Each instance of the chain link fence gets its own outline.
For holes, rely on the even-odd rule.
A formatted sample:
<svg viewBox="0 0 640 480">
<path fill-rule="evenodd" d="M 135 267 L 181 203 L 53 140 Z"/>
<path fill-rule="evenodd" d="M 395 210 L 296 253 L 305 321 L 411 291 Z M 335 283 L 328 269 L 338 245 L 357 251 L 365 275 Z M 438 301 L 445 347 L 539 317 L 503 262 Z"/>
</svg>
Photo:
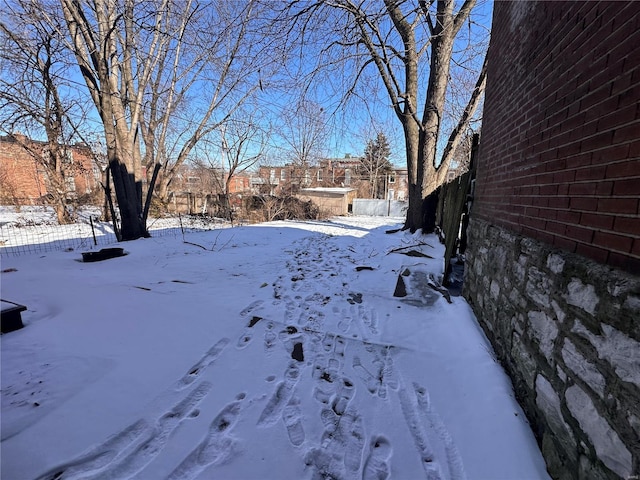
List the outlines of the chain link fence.
<svg viewBox="0 0 640 480">
<path fill-rule="evenodd" d="M 58 225 L 53 208 L 35 206 L 18 208 L 0 206 L 0 257 L 39 253 L 60 250 L 89 250 L 116 243 L 117 239 L 111 223 L 99 221 L 100 209 L 88 208 L 78 212 L 76 223 L 64 225 Z M 149 219 L 147 223 L 150 234 L 154 237 L 173 236 L 180 236 L 186 233 L 207 231 L 231 226 L 226 220 L 211 217 L 194 215 L 186 215 L 165 218 Z"/>
</svg>

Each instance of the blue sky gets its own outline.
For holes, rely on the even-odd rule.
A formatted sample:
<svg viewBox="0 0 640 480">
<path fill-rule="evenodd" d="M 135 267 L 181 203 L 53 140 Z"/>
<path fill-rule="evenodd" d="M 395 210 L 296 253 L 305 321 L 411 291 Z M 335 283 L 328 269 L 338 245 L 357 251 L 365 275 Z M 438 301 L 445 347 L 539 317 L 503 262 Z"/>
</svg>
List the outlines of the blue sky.
<svg viewBox="0 0 640 480">
<path fill-rule="evenodd" d="M 391 161 L 400 167 L 405 164 L 404 141 L 401 126 L 392 109 L 387 94 L 383 89 L 377 73 L 373 70 L 369 70 L 370 75 L 364 79 L 358 91 L 362 98 L 354 97 L 344 105 L 341 104 L 343 89 L 352 72 L 347 69 L 334 72 L 320 81 L 309 86 L 310 99 L 323 106 L 326 114 L 325 122 L 328 136 L 324 152 L 327 157 L 340 158 L 348 154 L 355 156 L 361 155 L 368 140 L 373 138 L 379 130 L 386 134 L 391 146 Z M 254 108 L 261 114 L 263 122 L 277 125 L 282 122 L 281 115 L 293 115 L 297 92 L 266 88 Z M 472 19 L 486 32 L 489 28 L 493 3 L 481 0 L 472 14 Z M 286 159 L 286 144 L 276 137 L 272 137 L 269 142 L 271 159 L 283 163 Z M 313 68 L 317 53 L 311 49 L 299 57 L 301 64 L 297 66 L 302 71 Z M 83 123 L 87 130 L 96 132 L 99 137 L 102 133 L 101 125 L 95 110 Z M 71 89 L 77 84 L 78 92 L 87 89 L 78 72 L 70 81 Z M 192 115 L 187 110 L 177 114 L 185 120 Z M 448 133 L 445 128 L 441 135 L 441 140 L 447 139 Z M 476 67 L 483 60 L 479 57 L 475 59 Z M 426 83 L 427 71 L 423 71 Z M 459 45 L 461 50 L 465 45 Z M 453 128 L 451 124 L 445 127 Z"/>
<path fill-rule="evenodd" d="M 377 130 L 382 130 L 388 138 L 391 146 L 392 154 L 391 160 L 395 165 L 402 166 L 406 163 L 404 140 L 401 125 L 399 121 L 392 110 L 388 96 L 378 80 L 374 88 L 368 90 L 366 102 L 353 100 L 346 111 L 338 111 L 332 118 L 328 119 L 327 126 L 331 132 L 331 138 L 327 148 L 328 155 L 332 157 L 342 157 L 346 153 L 353 155 L 359 155 L 363 153 L 367 140 L 374 137 Z M 480 0 L 473 12 L 471 20 L 479 25 L 473 27 L 473 33 L 476 39 L 485 36 L 484 40 L 488 42 L 488 31 L 490 30 L 493 2 Z M 318 101 L 326 102 L 328 112 L 335 110 L 338 99 L 328 96 Z M 454 125 L 450 124 L 445 125 L 440 138 L 442 147 Z M 475 67 L 478 71 L 484 57 L 480 56 L 473 61 Z M 466 43 L 455 47 L 459 49 L 466 48 Z M 429 74 L 426 70 L 425 76 Z"/>
</svg>

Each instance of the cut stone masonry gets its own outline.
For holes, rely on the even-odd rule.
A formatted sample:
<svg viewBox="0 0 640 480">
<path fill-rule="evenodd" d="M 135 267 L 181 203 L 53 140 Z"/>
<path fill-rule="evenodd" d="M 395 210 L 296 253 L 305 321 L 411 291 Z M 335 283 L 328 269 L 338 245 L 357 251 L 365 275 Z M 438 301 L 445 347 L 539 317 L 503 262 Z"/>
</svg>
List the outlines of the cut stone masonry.
<svg viewBox="0 0 640 480">
<path fill-rule="evenodd" d="M 554 478 L 589 479 L 631 478 L 640 472 L 640 301 L 640 277 L 599 264 L 575 254 L 565 253 L 538 241 L 515 234 L 481 220 L 471 218 L 464 293 L 495 349 L 498 357 L 513 379 L 515 393 L 529 418 L 547 461 L 549 471 Z"/>
</svg>

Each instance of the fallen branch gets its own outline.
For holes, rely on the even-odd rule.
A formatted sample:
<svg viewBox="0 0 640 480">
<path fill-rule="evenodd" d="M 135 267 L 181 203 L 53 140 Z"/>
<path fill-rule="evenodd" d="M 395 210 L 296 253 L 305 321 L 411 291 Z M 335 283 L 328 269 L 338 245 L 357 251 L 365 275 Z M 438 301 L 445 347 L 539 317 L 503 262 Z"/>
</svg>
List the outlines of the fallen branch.
<svg viewBox="0 0 640 480">
<path fill-rule="evenodd" d="M 207 248 L 201 245 L 183 240 L 183 243 L 188 244 L 202 248 L 203 250 L 207 250 Z"/>
<path fill-rule="evenodd" d="M 391 250 L 386 254 L 398 252 L 409 248 L 415 248 L 423 246 L 427 246 L 431 248 L 435 248 L 433 246 L 425 242 L 421 242 L 412 245 L 408 245 L 400 247 Z"/>
<path fill-rule="evenodd" d="M 210 250 L 213 251 L 217 244 L 219 237 L 222 232 L 220 231 L 216 236 L 216 237 L 212 246 Z M 230 239 L 223 245 L 218 249 L 218 251 L 222 250 L 224 248 L 233 240 L 234 236 L 233 234 Z"/>
</svg>

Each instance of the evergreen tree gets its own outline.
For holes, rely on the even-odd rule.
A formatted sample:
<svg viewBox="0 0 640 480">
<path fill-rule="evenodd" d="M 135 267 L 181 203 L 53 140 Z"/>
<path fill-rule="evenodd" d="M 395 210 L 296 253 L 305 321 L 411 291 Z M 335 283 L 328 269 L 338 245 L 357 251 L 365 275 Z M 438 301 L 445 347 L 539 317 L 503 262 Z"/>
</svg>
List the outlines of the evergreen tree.
<svg viewBox="0 0 640 480">
<path fill-rule="evenodd" d="M 370 192 L 371 198 L 378 198 L 382 192 L 384 196 L 384 182 L 387 174 L 391 173 L 393 167 L 389 159 L 390 153 L 390 149 L 388 141 L 384 133 L 380 132 L 375 139 L 371 139 L 367 143 L 362 161 L 363 172 L 370 184 Z"/>
</svg>

